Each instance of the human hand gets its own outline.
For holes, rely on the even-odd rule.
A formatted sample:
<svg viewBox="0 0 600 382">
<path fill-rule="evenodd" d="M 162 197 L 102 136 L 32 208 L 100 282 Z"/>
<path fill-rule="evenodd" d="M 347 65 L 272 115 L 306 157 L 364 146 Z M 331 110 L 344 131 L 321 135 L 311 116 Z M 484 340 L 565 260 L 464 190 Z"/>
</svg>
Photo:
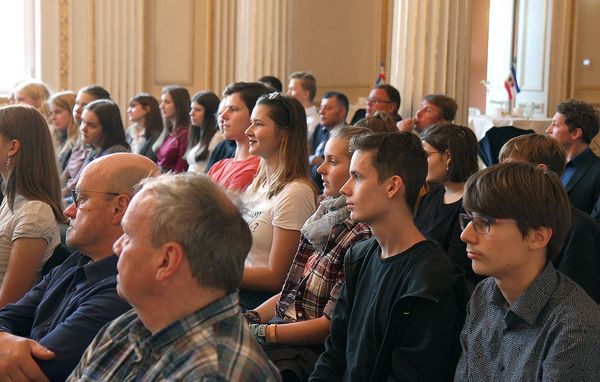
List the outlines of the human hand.
<svg viewBox="0 0 600 382">
<path fill-rule="evenodd" d="M 37 342 L 33 340 L 13 335 L 6 332 L 0 332 L 0 381 L 23 381 L 48 382 L 47 378 L 43 373 L 36 362 L 34 357 L 41 360 L 49 360 L 54 358 L 55 354 Z"/>
<path fill-rule="evenodd" d="M 396 124 L 396 126 L 400 132 L 412 132 L 413 128 L 417 121 L 416 117 L 412 118 L 403 119 Z"/>
</svg>

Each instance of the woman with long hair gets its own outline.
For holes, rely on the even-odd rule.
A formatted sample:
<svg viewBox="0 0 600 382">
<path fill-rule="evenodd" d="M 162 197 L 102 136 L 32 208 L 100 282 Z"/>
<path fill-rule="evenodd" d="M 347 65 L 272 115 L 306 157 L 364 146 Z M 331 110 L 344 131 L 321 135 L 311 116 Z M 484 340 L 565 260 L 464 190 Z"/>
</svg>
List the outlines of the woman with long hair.
<svg viewBox="0 0 600 382">
<path fill-rule="evenodd" d="M 222 135 L 216 134 L 218 130 L 216 118 L 216 114 L 219 106 L 219 99 L 213 92 L 198 92 L 192 98 L 190 108 L 190 117 L 191 121 L 188 134 L 187 149 L 185 156 L 189 166 L 188 171 L 199 173 L 204 173 L 207 164 L 210 156 L 210 153 L 219 142 L 222 141 Z"/>
<path fill-rule="evenodd" d="M 421 136 L 423 147 L 428 157 L 428 171 L 426 181 L 430 185 L 429 190 L 420 201 L 415 214 L 415 224 L 425 236 L 437 242 L 444 250 L 452 261 L 463 268 L 472 287 L 482 279 L 473 272 L 466 251 L 466 245 L 460 238 L 459 213 L 463 213 L 462 202 L 465 182 L 472 174 L 478 171 L 478 145 L 476 137 L 472 130 L 466 127 L 447 123 L 435 124 L 424 131 Z"/>
<path fill-rule="evenodd" d="M 247 311 L 246 316 L 251 323 L 251 330 L 256 336 L 259 342 L 268 344 L 264 350 L 280 371 L 284 380 L 296 380 L 287 378 L 289 374 L 294 374 L 298 380 L 306 380 L 323 348 L 325 340 L 330 331 L 330 318 L 344 280 L 343 264 L 346 252 L 356 243 L 369 238 L 372 234 L 367 224 L 354 222 L 350 217 L 350 212 L 346 204 L 346 198 L 339 191 L 349 178 L 349 168 L 352 155 L 349 151 L 349 141 L 354 136 L 372 133 L 366 127 L 334 127 L 324 149 L 324 161 L 317 170 L 323 180 L 325 198 L 321 202 L 317 210 L 304 224 L 301 230 L 301 240 L 285 282 L 280 292 L 252 311 Z M 276 331 L 276 338 L 267 339 L 263 334 L 271 330 Z M 306 362 L 296 362 L 290 354 L 296 354 Z"/>
<path fill-rule="evenodd" d="M 79 129 L 79 134 L 73 145 L 66 165 L 62 173 L 63 187 L 63 196 L 69 198 L 73 189 L 77 183 L 80 174 L 86 157 L 89 153 L 90 149 L 82 140 L 82 134 Z M 89 85 L 82 88 L 78 91 L 72 111 L 72 115 L 75 122 L 80 127 L 82 123 L 82 114 L 85 106 L 93 101 L 101 99 L 110 99 L 110 93 L 105 89 L 98 85 Z"/>
<path fill-rule="evenodd" d="M 57 158 L 61 172 L 65 169 L 74 146 L 79 134 L 79 127 L 73 118 L 72 111 L 75 104 L 76 94 L 70 91 L 66 91 L 53 94 L 48 101 L 48 104 L 50 112 L 51 130 L 55 143 L 57 154 Z"/>
<path fill-rule="evenodd" d="M 60 242 L 59 224 L 65 221 L 62 211 L 62 202 L 59 177 L 51 134 L 45 119 L 41 113 L 29 106 L 16 105 L 0 108 L 0 173 L 3 180 L 5 197 L 0 207 L 0 307 L 18 300 L 31 288 L 38 277 L 42 266 L 51 255 Z"/>
<path fill-rule="evenodd" d="M 160 135 L 163 129 L 163 123 L 158 102 L 153 96 L 147 93 L 139 93 L 130 100 L 127 110 L 129 119 L 133 124 L 126 129 L 126 138 L 131 148 L 132 152 L 145 156 L 156 162 L 156 154 L 153 150 L 152 147 Z"/>
<path fill-rule="evenodd" d="M 12 91 L 15 99 L 15 103 L 21 103 L 30 105 L 40 111 L 46 120 L 49 121 L 50 114 L 47 102 L 50 97 L 50 92 L 47 86 L 41 82 L 30 80 L 19 82 Z"/>
<path fill-rule="evenodd" d="M 92 149 L 85 159 L 83 167 L 95 159 L 110 154 L 120 152 L 130 152 L 129 145 L 126 141 L 125 133 L 119 109 L 117 104 L 110 100 L 102 99 L 91 102 L 85 106 L 81 117 L 82 119 L 81 130 L 83 143 L 92 147 Z"/>
<path fill-rule="evenodd" d="M 189 115 L 191 102 L 189 92 L 184 87 L 176 86 L 166 86 L 163 89 L 159 106 L 164 120 L 164 140 L 160 145 L 156 151 L 157 163 L 161 168 L 163 172 L 170 172 L 179 173 L 187 170 L 188 164 L 184 157 L 187 149 L 187 140 L 189 131 L 190 119 Z"/>
<path fill-rule="evenodd" d="M 300 230 L 307 219 L 315 210 L 315 190 L 308 176 L 307 126 L 304 108 L 295 98 L 276 93 L 260 96 L 251 115 L 251 124 L 246 131 L 249 143 L 249 154 L 259 156 L 261 160 L 257 176 L 242 196 L 245 208 L 244 217 L 248 221 L 253 237 L 253 245 L 247 257 L 241 286 L 240 303 L 244 308 L 252 309 L 276 293 L 280 291 L 291 264 L 300 240 Z"/>
</svg>

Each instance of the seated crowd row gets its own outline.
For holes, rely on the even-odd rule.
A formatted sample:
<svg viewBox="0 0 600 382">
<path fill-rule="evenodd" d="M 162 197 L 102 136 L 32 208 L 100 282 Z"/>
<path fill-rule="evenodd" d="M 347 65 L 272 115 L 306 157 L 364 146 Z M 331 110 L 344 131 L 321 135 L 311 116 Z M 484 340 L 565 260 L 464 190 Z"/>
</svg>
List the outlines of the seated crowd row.
<svg viewBox="0 0 600 382">
<path fill-rule="evenodd" d="M 600 228 L 591 216 L 600 214 L 600 161 L 587 147 L 600 126 L 598 114 L 589 104 L 571 100 L 560 104 L 546 135 L 524 135 L 508 141 L 499 155 L 501 164 L 479 171 L 477 139 L 471 129 L 453 124 L 457 103 L 445 95 L 426 95 L 414 118 L 399 117 L 400 93 L 390 85 L 380 85 L 369 93 L 365 117 L 347 126 L 348 98 L 340 92 L 325 92 L 318 112 L 313 103 L 317 83 L 309 72 L 292 73 L 287 96 L 262 83 L 233 83 L 225 88 L 222 101 L 212 92 L 201 92 L 190 98 L 185 87 L 165 87 L 159 104 L 149 93 L 133 96 L 127 112 L 133 125 L 125 130 L 117 107 L 106 90 L 97 85 L 55 94 L 43 105 L 22 86 L 14 91 L 15 100 L 38 108 L 18 105 L 0 108 L 0 167 L 5 194 L 0 213 L 0 307 L 0 374 L 26 379 L 73 380 L 196 380 L 206 378 L 230 380 L 492 380 L 593 380 L 600 377 L 600 355 L 595 351 L 600 340 Z M 66 244 L 76 252 L 51 271 L 45 266 L 59 245 L 59 223 L 67 223 Z"/>
</svg>

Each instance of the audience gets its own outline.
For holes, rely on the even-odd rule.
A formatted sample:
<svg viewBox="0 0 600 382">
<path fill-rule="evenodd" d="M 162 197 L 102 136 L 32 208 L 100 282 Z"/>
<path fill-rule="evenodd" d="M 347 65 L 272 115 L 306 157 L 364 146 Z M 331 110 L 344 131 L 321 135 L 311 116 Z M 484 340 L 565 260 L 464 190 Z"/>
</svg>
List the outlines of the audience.
<svg viewBox="0 0 600 382">
<path fill-rule="evenodd" d="M 236 290 L 242 277 L 244 259 L 251 244 L 251 237 L 248 227 L 237 210 L 220 188 L 205 176 L 186 175 L 167 175 L 144 182 L 123 219 L 123 234 L 113 247 L 119 257 L 117 290 L 134 308 L 118 318 L 100 331 L 69 378 L 70 381 L 90 380 L 99 381 L 151 380 L 190 381 L 212 380 L 229 381 L 280 381 L 278 373 L 253 338 L 240 312 Z"/>
<path fill-rule="evenodd" d="M 354 135 L 369 133 L 368 129 L 353 127 L 334 129 L 325 147 L 325 160 L 318 170 L 324 181 L 324 193 L 326 197 L 320 204 L 316 212 L 306 221 L 301 230 L 301 241 L 281 292 L 274 296 L 252 311 L 247 311 L 246 316 L 251 323 L 252 330 L 270 358 L 276 365 L 286 381 L 295 378 L 299 380 L 307 380 L 322 349 L 330 328 L 330 317 L 344 280 L 343 261 L 346 251 L 355 243 L 370 237 L 370 230 L 366 224 L 354 222 L 350 217 L 350 212 L 346 204 L 346 197 L 340 194 L 340 189 L 349 177 L 350 154 L 348 150 L 349 139 Z M 265 335 L 270 330 L 274 333 L 271 339 Z"/>
<path fill-rule="evenodd" d="M 311 154 L 309 157 L 310 177 L 321 192 L 323 188 L 322 180 L 320 176 L 317 172 L 317 168 L 322 164 L 324 160 L 323 153 L 325 145 L 329 137 L 329 132 L 334 128 L 344 124 L 348 112 L 349 104 L 348 98 L 344 94 L 337 92 L 328 92 L 323 95 L 319 111 L 320 123 L 315 130 L 312 136 L 312 141 Z"/>
<path fill-rule="evenodd" d="M 562 249 L 553 259 L 554 267 L 580 285 L 596 302 L 600 303 L 600 284 L 597 279 L 600 274 L 600 226 L 588 215 L 571 205 L 571 226 L 566 235 Z M 552 171 L 560 177 L 564 171 L 566 160 L 566 153 L 562 146 L 554 139 L 548 136 L 533 134 L 516 137 L 508 141 L 501 149 L 499 159 L 501 163 L 508 162 L 523 162 L 530 163 L 546 171 Z"/>
<path fill-rule="evenodd" d="M 466 214 L 461 215 L 462 234 L 475 272 L 489 277 L 477 286 L 468 305 L 466 321 L 461 336 L 462 353 L 456 372 L 455 381 L 477 380 L 562 381 L 568 380 L 593 381 L 600 379 L 600 354 L 597 350 L 600 333 L 600 308 L 577 284 L 554 269 L 551 260 L 559 251 L 570 224 L 570 210 L 568 197 L 557 175 L 522 163 L 504 163 L 486 169 L 472 176 L 465 185 L 464 206 Z"/>
<path fill-rule="evenodd" d="M 210 153 L 218 143 L 222 141 L 222 136 L 218 131 L 216 119 L 216 115 L 219 104 L 219 99 L 213 92 L 199 92 L 194 95 L 191 100 L 190 111 L 190 120 L 191 118 L 190 130 L 188 134 L 187 149 L 185 156 L 189 166 L 188 171 L 199 173 L 204 173 L 209 157 Z"/>
<path fill-rule="evenodd" d="M 318 109 L 314 104 L 314 100 L 317 92 L 316 78 L 310 72 L 300 71 L 298 72 L 293 72 L 289 77 L 288 89 L 286 94 L 295 98 L 301 103 L 305 110 L 307 127 L 307 135 L 309 148 L 312 146 L 312 138 L 315 130 L 320 120 Z"/>
<path fill-rule="evenodd" d="M 415 135 L 407 133 L 378 133 L 352 138 L 350 148 L 353 153 L 350 165 L 350 178 L 340 191 L 345 197 L 352 221 L 368 223 L 374 237 L 353 246 L 347 253 L 344 260 L 345 283 L 342 287 L 331 318 L 331 333 L 325 344 L 325 351 L 318 360 L 310 381 L 355 380 L 383 381 L 388 380 L 433 381 L 447 380 L 452 377 L 460 351 L 458 336 L 463 323 L 467 292 L 464 277 L 456 272 L 453 265 L 439 247 L 424 238 L 412 221 L 413 209 L 427 173 L 427 158 L 420 141 Z"/>
<path fill-rule="evenodd" d="M 271 76 L 263 76 L 258 79 L 257 82 L 261 83 L 277 92 L 281 93 L 283 89 L 282 83 L 281 82 L 277 77 Z"/>
<path fill-rule="evenodd" d="M 85 349 L 101 327 L 131 308 L 116 293 L 117 258 L 112 251 L 113 244 L 123 233 L 120 224 L 133 192 L 133 186 L 146 176 L 157 172 L 157 166 L 146 158 L 135 154 L 120 153 L 106 156 L 92 162 L 84 169 L 76 188 L 74 202 L 64 212 L 70 220 L 67 236 L 67 244 L 78 251 L 72 255 L 60 266 L 54 269 L 19 301 L 0 310 L 0 379 L 23 380 L 40 380 L 63 381 L 79 361 Z"/>
<path fill-rule="evenodd" d="M 129 102 L 127 112 L 129 119 L 133 124 L 126 129 L 126 139 L 131 148 L 131 152 L 145 156 L 153 161 L 157 161 L 155 152 L 152 147 L 163 131 L 163 123 L 158 102 L 153 96 L 147 93 L 137 93 Z"/>
<path fill-rule="evenodd" d="M 190 121 L 190 106 L 191 102 L 189 94 L 186 88 L 178 86 L 166 86 L 163 89 L 159 106 L 164 120 L 164 130 L 160 137 L 153 146 L 153 150 L 156 152 L 157 162 L 163 172 L 170 172 L 177 173 L 186 171 L 188 167 L 188 163 L 185 159 L 185 153 L 187 149 L 187 143 Z"/>
<path fill-rule="evenodd" d="M 0 207 L 0 307 L 19 300 L 34 284 L 38 279 L 42 266 L 60 243 L 59 224 L 65 221 L 62 211 L 62 202 L 60 190 L 60 183 L 51 136 L 47 123 L 41 114 L 32 107 L 24 105 L 17 105 L 0 108 L 0 173 L 3 179 L 5 199 Z"/>
<path fill-rule="evenodd" d="M 566 151 L 567 161 L 566 168 L 560 179 L 566 189 L 572 204 L 579 209 L 588 214 L 592 214 L 592 218 L 600 223 L 600 159 L 589 148 L 591 141 L 598 133 L 600 126 L 600 119 L 599 114 L 592 105 L 576 100 L 569 100 L 559 104 L 556 112 L 546 132 L 559 142 Z"/>
<path fill-rule="evenodd" d="M 56 155 L 58 162 L 60 171 L 64 171 L 69 159 L 72 150 L 79 135 L 79 127 L 73 118 L 72 112 L 75 102 L 76 94 L 70 91 L 66 91 L 53 94 L 48 101 L 49 110 L 50 112 L 51 130 L 57 152 Z"/>
<path fill-rule="evenodd" d="M 455 118 L 458 106 L 455 100 L 445 95 L 439 94 L 431 94 L 423 97 L 420 107 L 413 118 L 407 118 L 397 123 L 397 126 L 400 131 L 411 132 L 419 135 L 428 127 L 435 123 L 448 122 L 452 122 Z"/>
<path fill-rule="evenodd" d="M 223 93 L 224 99 L 223 111 L 218 117 L 222 121 L 220 125 L 223 131 L 224 139 L 235 141 L 236 147 L 234 157 L 224 159 L 214 164 L 207 173 L 213 180 L 227 189 L 235 191 L 244 191 L 255 177 L 260 161 L 260 157 L 254 155 L 249 152 L 249 141 L 245 133 L 246 129 L 251 125 L 250 118 L 258 98 L 263 95 L 268 93 L 268 89 L 263 85 L 257 82 L 252 83 L 236 82 L 227 86 Z"/>
<path fill-rule="evenodd" d="M 439 244 L 449 257 L 451 261 L 461 267 L 466 273 L 471 290 L 482 278 L 474 273 L 471 267 L 471 263 L 467 256 L 466 245 L 460 238 L 459 213 L 463 213 L 462 202 L 465 181 L 474 173 L 478 171 L 478 144 L 475 134 L 469 128 L 448 123 L 439 123 L 431 126 L 421 134 L 422 145 L 427 155 L 428 170 L 426 180 L 429 184 L 429 190 L 420 201 L 414 218 L 416 227 L 429 239 Z"/>
<path fill-rule="evenodd" d="M 260 96 L 251 115 L 251 124 L 245 132 L 249 141 L 249 153 L 262 158 L 257 176 L 242 196 L 245 210 L 244 217 L 250 226 L 253 242 L 245 264 L 240 293 L 240 303 L 244 309 L 253 309 L 280 291 L 291 264 L 300 240 L 300 230 L 307 219 L 315 210 L 315 192 L 308 177 L 306 133 L 306 120 L 303 107 L 295 98 L 277 93 Z"/>
<path fill-rule="evenodd" d="M 62 173 L 63 189 L 63 196 L 69 197 L 79 178 L 85 158 L 89 151 L 83 142 L 81 132 L 79 132 L 79 137 L 74 143 L 69 156 L 68 162 Z M 91 102 L 100 99 L 110 99 L 110 93 L 99 85 L 90 85 L 80 89 L 77 94 L 73 111 L 73 118 L 77 125 L 81 125 L 81 117 L 84 107 Z"/>
<path fill-rule="evenodd" d="M 84 144 L 89 145 L 91 149 L 86 157 L 84 161 L 83 168 L 92 161 L 103 156 L 119 152 L 130 152 L 129 145 L 126 141 L 125 132 L 118 106 L 111 100 L 102 99 L 93 101 L 85 106 L 81 118 L 82 122 L 81 124 L 82 140 Z"/>
<path fill-rule="evenodd" d="M 386 113 L 391 116 L 396 123 L 402 120 L 402 118 L 398 113 L 401 103 L 401 99 L 399 91 L 394 87 L 388 84 L 377 85 L 377 86 L 371 90 L 365 101 L 366 105 L 366 116 L 373 116 L 378 111 Z"/>
<path fill-rule="evenodd" d="M 50 113 L 47 102 L 50 97 L 50 92 L 44 83 L 33 80 L 31 81 L 23 81 L 17 84 L 12 90 L 15 99 L 15 103 L 20 103 L 32 106 L 39 111 L 47 121 L 49 121 Z"/>
</svg>

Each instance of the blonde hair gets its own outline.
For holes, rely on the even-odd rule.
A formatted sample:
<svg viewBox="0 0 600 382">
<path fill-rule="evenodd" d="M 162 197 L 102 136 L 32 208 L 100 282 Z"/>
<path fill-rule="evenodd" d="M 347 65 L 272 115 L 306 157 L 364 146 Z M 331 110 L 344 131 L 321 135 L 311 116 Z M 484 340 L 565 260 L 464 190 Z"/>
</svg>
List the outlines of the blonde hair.
<svg viewBox="0 0 600 382">
<path fill-rule="evenodd" d="M 66 91 L 53 94 L 48 101 L 48 106 L 53 105 L 61 109 L 69 111 L 69 123 L 67 129 L 67 139 L 63 142 L 59 135 L 60 133 L 52 127 L 51 132 L 59 152 L 56 154 L 59 156 L 72 147 L 77 139 L 79 134 L 79 127 L 73 118 L 72 113 L 76 98 L 76 93 L 69 91 Z"/>
<path fill-rule="evenodd" d="M 35 108 L 41 112 L 44 117 L 48 122 L 50 114 L 47 102 L 50 97 L 50 92 L 47 87 L 44 83 L 33 80 L 29 81 L 25 81 L 18 83 L 12 91 L 16 95 L 17 92 L 22 92 L 32 99 L 38 102 L 39 106 Z"/>
</svg>

